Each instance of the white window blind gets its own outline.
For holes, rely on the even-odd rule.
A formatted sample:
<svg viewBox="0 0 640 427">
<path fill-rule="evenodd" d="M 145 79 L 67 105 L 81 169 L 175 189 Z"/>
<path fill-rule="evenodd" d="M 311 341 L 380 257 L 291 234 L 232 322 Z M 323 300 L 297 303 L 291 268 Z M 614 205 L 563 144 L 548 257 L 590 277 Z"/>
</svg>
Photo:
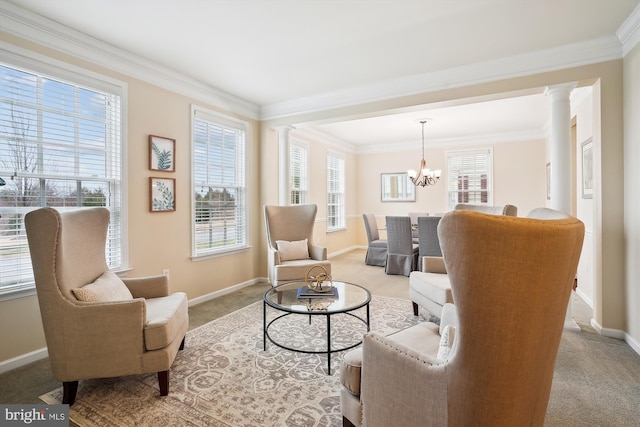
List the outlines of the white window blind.
<svg viewBox="0 0 640 427">
<path fill-rule="evenodd" d="M 483 205 L 492 204 L 492 154 L 491 149 L 483 149 L 479 150 L 475 150 L 451 152 L 447 154 L 447 176 L 449 201 L 449 210 L 453 209 L 457 203 L 465 203 Z"/>
<path fill-rule="evenodd" d="M 33 275 L 23 220 L 25 214 L 40 207 L 48 206 L 63 211 L 96 206 L 106 206 L 111 212 L 106 249 L 107 263 L 112 270 L 123 266 L 121 195 L 121 98 L 118 89 L 111 93 L 16 67 L 0 63 L 0 176 L 6 184 L 0 187 L 0 294 L 33 287 Z M 104 87 L 104 82 L 96 82 L 96 86 Z M 88 77 L 83 76 L 81 81 L 86 82 Z"/>
<path fill-rule="evenodd" d="M 194 110 L 192 140 L 193 154 L 193 191 L 194 197 L 193 256 L 202 256 L 240 249 L 246 247 L 247 237 L 245 170 L 245 148 L 246 128 L 244 124 L 213 115 L 197 108 Z"/>
<path fill-rule="evenodd" d="M 290 205 L 305 204 L 308 202 L 308 183 L 307 160 L 307 148 L 305 146 L 291 142 L 290 145 L 290 165 L 289 169 L 290 175 L 289 181 L 290 195 Z"/>
<path fill-rule="evenodd" d="M 329 152 L 327 156 L 327 174 L 328 180 L 327 184 L 328 192 L 327 217 L 328 230 L 330 231 L 345 228 L 345 173 L 344 158 L 338 154 Z"/>
</svg>

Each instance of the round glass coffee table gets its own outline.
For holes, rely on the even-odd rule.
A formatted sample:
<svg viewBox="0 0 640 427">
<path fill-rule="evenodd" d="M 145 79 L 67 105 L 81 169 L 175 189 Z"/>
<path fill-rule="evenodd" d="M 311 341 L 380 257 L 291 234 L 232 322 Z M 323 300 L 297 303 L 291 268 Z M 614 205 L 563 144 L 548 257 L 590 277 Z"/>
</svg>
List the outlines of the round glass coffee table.
<svg viewBox="0 0 640 427">
<path fill-rule="evenodd" d="M 327 354 L 328 375 L 331 375 L 331 354 L 351 349 L 361 344 L 362 339 L 347 343 L 337 348 L 332 348 L 331 323 L 331 317 L 337 315 L 347 315 L 366 326 L 366 332 L 370 330 L 369 304 L 372 296 L 369 291 L 363 287 L 352 283 L 337 281 L 332 281 L 338 295 L 320 294 L 309 297 L 298 296 L 299 289 L 306 289 L 305 281 L 296 281 L 280 285 L 265 292 L 263 299 L 263 350 L 266 351 L 267 339 L 277 346 L 290 351 L 313 354 Z M 269 334 L 270 328 L 276 328 L 283 318 L 292 315 L 309 315 L 309 325 L 313 316 L 326 316 L 326 347 L 320 350 L 297 348 L 280 342 Z M 282 313 L 267 322 L 267 307 L 270 307 Z M 364 317 L 356 310 L 364 307 L 366 312 Z"/>
</svg>

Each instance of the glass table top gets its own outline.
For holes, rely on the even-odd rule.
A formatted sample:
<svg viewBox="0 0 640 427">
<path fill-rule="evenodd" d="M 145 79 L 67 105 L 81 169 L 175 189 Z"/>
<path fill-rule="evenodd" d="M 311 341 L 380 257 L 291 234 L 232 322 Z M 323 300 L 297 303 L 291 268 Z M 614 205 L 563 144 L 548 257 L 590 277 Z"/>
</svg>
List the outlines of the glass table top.
<svg viewBox="0 0 640 427">
<path fill-rule="evenodd" d="M 321 293 L 313 297 L 298 297 L 298 289 L 307 287 L 304 281 L 295 281 L 280 285 L 265 292 L 264 297 L 264 301 L 271 306 L 279 310 L 296 313 L 325 314 L 347 312 L 364 306 L 369 303 L 371 299 L 371 295 L 368 290 L 359 285 L 347 282 L 337 281 L 332 282 L 333 286 L 337 291 L 337 296 L 326 295 Z"/>
</svg>

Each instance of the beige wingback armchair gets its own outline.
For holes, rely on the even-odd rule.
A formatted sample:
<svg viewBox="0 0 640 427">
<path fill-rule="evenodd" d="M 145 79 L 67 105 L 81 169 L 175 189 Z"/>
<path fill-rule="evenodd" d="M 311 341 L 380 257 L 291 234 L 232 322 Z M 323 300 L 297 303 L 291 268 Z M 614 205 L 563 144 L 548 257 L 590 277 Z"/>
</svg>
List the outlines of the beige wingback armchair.
<svg viewBox="0 0 640 427">
<path fill-rule="evenodd" d="M 444 304 L 454 302 L 449 281 L 443 259 L 438 256 L 439 245 L 437 236 L 433 236 L 434 231 L 437 235 L 437 223 L 432 222 L 430 227 L 418 227 L 422 232 L 432 234 L 424 237 L 421 235 L 421 241 L 433 242 L 434 246 L 419 256 L 420 271 L 411 272 L 409 294 L 413 304 L 413 313 L 418 316 L 419 306 L 439 317 Z M 457 204 L 453 210 L 466 210 L 495 215 L 517 216 L 517 206 L 508 204 L 501 206 L 462 204 Z M 437 221 L 432 218 L 422 221 Z"/>
<path fill-rule="evenodd" d="M 188 308 L 186 294 L 181 292 L 169 294 L 167 276 L 158 276 L 141 278 L 121 279 L 109 271 L 105 257 L 105 248 L 110 212 L 104 208 L 95 208 L 63 213 L 51 208 L 41 208 L 24 216 L 37 293 L 53 376 L 63 383 L 63 403 L 70 405 L 74 403 L 79 380 L 158 372 L 160 395 L 166 396 L 169 391 L 169 370 L 179 349 L 183 349 L 185 336 L 188 326 Z"/>
<path fill-rule="evenodd" d="M 268 250 L 268 271 L 270 283 L 274 286 L 291 281 L 304 280 L 312 267 L 319 266 L 331 275 L 331 265 L 327 258 L 327 249 L 313 244 L 313 231 L 317 210 L 317 206 L 313 204 L 303 205 L 282 206 L 268 205 L 264 207 L 264 211 Z"/>
<path fill-rule="evenodd" d="M 386 337 L 373 332 L 365 335 L 362 348 L 345 354 L 341 371 L 341 409 L 346 425 L 379 426 L 543 426 L 548 403 L 556 358 L 564 325 L 564 319 L 583 242 L 584 226 L 578 219 L 565 216 L 559 219 L 539 219 L 498 216 L 460 210 L 447 213 L 440 222 L 440 241 L 456 305 L 445 304 L 440 326 L 425 322 Z"/>
</svg>

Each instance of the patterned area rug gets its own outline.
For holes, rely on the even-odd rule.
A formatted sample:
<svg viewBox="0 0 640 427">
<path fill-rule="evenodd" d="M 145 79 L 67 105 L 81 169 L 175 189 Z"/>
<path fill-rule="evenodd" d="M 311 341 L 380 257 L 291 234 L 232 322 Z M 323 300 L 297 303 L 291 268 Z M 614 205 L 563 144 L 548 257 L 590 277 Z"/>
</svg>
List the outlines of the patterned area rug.
<svg viewBox="0 0 640 427">
<path fill-rule="evenodd" d="M 179 353 L 170 371 L 170 394 L 166 397 L 159 396 L 156 374 L 80 381 L 76 401 L 69 411 L 71 420 L 83 427 L 100 426 L 340 426 L 342 422 L 339 401 L 339 367 L 344 353 L 335 353 L 332 358 L 332 375 L 327 375 L 327 355 L 298 353 L 282 349 L 269 342 L 263 351 L 263 309 L 260 301 L 188 332 L 185 349 Z M 323 348 L 326 344 L 326 320 L 324 316 L 314 316 L 290 315 L 276 321 L 270 329 L 272 338 L 294 348 Z M 374 296 L 370 304 L 371 329 L 386 334 L 428 320 L 421 316 L 414 318 L 410 301 Z M 354 339 L 359 340 L 366 328 L 362 323 L 346 315 L 335 315 L 330 318 L 333 348 L 348 346 Z M 53 404 L 61 402 L 62 388 L 40 396 L 45 403 Z M 267 308 L 268 320 L 277 316 L 275 310 Z M 366 313 L 362 308 L 358 313 L 364 317 Z"/>
</svg>

